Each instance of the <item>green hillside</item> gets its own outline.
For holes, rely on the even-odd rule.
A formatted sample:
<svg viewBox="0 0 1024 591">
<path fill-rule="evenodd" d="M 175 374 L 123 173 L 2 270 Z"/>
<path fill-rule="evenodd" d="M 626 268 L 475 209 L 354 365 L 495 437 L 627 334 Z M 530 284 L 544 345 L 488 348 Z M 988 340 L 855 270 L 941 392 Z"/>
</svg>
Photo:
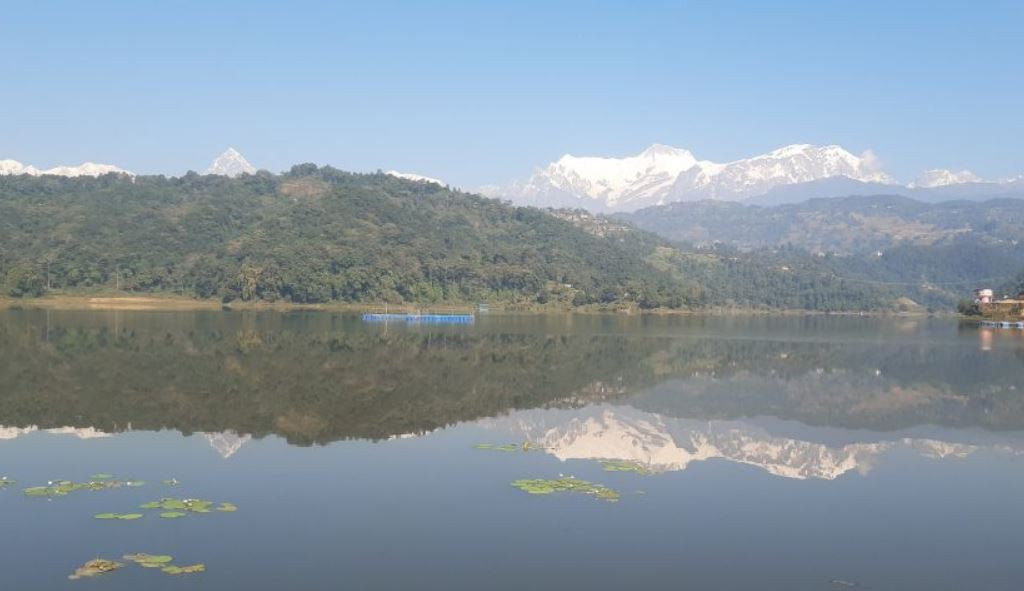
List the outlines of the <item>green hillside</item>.
<svg viewBox="0 0 1024 591">
<path fill-rule="evenodd" d="M 643 260 L 659 241 L 639 231 L 612 238 L 595 235 L 539 210 L 518 207 L 426 183 L 411 182 L 383 174 L 354 174 L 302 164 L 281 175 L 262 173 L 233 179 L 191 173 L 180 178 L 108 176 L 97 178 L 0 176 L 0 273 L 8 295 L 39 295 L 48 284 L 52 290 L 119 289 L 132 292 L 175 292 L 207 298 L 299 302 L 466 302 L 485 301 L 581 304 L 629 302 L 645 307 L 686 305 L 678 283 Z"/>
</svg>

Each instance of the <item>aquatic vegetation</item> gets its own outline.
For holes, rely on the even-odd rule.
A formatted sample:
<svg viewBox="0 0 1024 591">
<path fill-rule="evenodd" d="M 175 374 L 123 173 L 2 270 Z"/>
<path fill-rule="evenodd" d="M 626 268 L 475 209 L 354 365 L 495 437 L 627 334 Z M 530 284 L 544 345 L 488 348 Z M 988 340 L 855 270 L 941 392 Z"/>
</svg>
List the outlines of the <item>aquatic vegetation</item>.
<svg viewBox="0 0 1024 591">
<path fill-rule="evenodd" d="M 180 499 L 169 497 L 164 497 L 157 501 L 153 501 L 140 505 L 140 509 L 153 510 L 163 510 L 159 517 L 170 519 L 179 518 L 191 513 L 209 513 L 213 511 L 230 512 L 236 512 L 237 508 L 233 503 L 222 502 L 218 507 L 214 508 L 214 502 L 206 500 L 189 498 L 185 499 Z"/>
<path fill-rule="evenodd" d="M 600 461 L 604 471 L 613 472 L 631 472 L 643 475 L 649 475 L 654 472 L 646 465 L 639 462 L 633 461 L 607 460 L 609 461 Z"/>
<path fill-rule="evenodd" d="M 528 442 L 525 442 L 521 444 L 509 443 L 511 444 L 503 444 L 481 443 L 474 445 L 474 449 L 493 451 L 505 452 L 528 451 L 536 449 L 541 449 Z"/>
<path fill-rule="evenodd" d="M 5 476 L 0 477 L 0 490 L 4 489 L 17 483 L 16 481 Z"/>
<path fill-rule="evenodd" d="M 166 479 L 162 481 L 163 484 L 169 486 L 177 486 L 181 483 L 175 478 L 170 478 L 172 479 Z"/>
<path fill-rule="evenodd" d="M 144 568 L 159 568 L 162 572 L 173 575 L 198 573 L 205 572 L 205 565 L 200 563 L 191 565 L 181 566 L 172 564 L 173 557 L 169 555 L 155 555 L 140 553 L 136 554 L 125 555 L 123 558 L 128 561 L 133 562 Z"/>
<path fill-rule="evenodd" d="M 184 566 L 169 565 L 162 568 L 162 572 L 172 575 L 189 574 L 205 572 L 205 565 L 201 563 Z"/>
<path fill-rule="evenodd" d="M 512 486 L 530 494 L 543 495 L 558 493 L 573 493 L 589 495 L 610 502 L 617 502 L 620 498 L 620 494 L 616 491 L 605 486 L 569 476 L 556 479 L 520 479 L 512 482 Z"/>
<path fill-rule="evenodd" d="M 97 473 L 99 474 L 94 474 L 89 477 L 93 480 L 108 480 L 113 478 L 113 474 L 103 473 Z"/>
<path fill-rule="evenodd" d="M 94 519 L 107 520 L 124 520 L 128 521 L 140 519 L 144 516 L 138 513 L 119 514 L 115 513 L 102 513 L 94 515 Z"/>
<path fill-rule="evenodd" d="M 68 480 L 49 481 L 46 486 L 37 486 L 24 489 L 24 494 L 31 496 L 45 496 L 49 497 L 60 496 L 65 496 L 73 492 L 84 490 L 94 491 L 126 487 L 137 487 L 145 485 L 143 481 L 115 479 L 111 478 L 92 479 L 86 482 L 75 482 Z"/>
<path fill-rule="evenodd" d="M 87 562 L 83 566 L 76 569 L 74 573 L 67 577 L 72 580 L 84 577 L 92 577 L 108 573 L 123 567 L 123 564 L 109 560 L 98 558 Z"/>
</svg>

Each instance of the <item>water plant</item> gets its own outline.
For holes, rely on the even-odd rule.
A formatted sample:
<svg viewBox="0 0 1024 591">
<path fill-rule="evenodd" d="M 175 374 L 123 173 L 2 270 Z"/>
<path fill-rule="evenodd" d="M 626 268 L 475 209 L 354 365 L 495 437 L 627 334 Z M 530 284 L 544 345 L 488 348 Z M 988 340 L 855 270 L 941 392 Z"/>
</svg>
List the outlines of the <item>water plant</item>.
<svg viewBox="0 0 1024 591">
<path fill-rule="evenodd" d="M 90 475 L 90 479 L 99 481 L 102 480 L 108 480 L 113 478 L 113 474 L 103 473 L 96 474 Z"/>
<path fill-rule="evenodd" d="M 0 477 L 0 490 L 4 489 L 17 483 L 16 481 L 7 477 L 8 476 Z"/>
<path fill-rule="evenodd" d="M 528 451 L 536 449 L 541 449 L 528 442 L 520 444 L 513 443 L 505 444 L 479 443 L 474 445 L 474 449 L 493 451 L 505 452 Z"/>
<path fill-rule="evenodd" d="M 233 512 L 238 509 L 233 503 L 223 502 L 216 507 L 212 501 L 191 498 L 181 499 L 170 497 L 164 497 L 157 501 L 151 501 L 141 505 L 140 509 L 153 510 L 162 510 L 161 517 L 169 519 L 182 517 L 190 513 L 209 513 L 215 510 L 223 512 Z"/>
<path fill-rule="evenodd" d="M 82 566 L 76 569 L 74 573 L 68 576 L 69 579 L 74 580 L 85 577 L 92 577 L 108 573 L 123 567 L 123 564 L 109 560 L 98 558 L 87 562 Z"/>
<path fill-rule="evenodd" d="M 172 575 L 189 574 L 205 572 L 205 565 L 201 563 L 190 565 L 181 566 L 172 564 L 173 557 L 169 555 L 154 555 L 143 553 L 125 555 L 123 558 L 128 561 L 133 562 L 144 568 L 159 568 L 162 572 Z"/>
<path fill-rule="evenodd" d="M 631 472 L 643 475 L 649 475 L 654 472 L 646 465 L 636 461 L 614 460 L 600 461 L 604 471 L 613 472 Z"/>
<path fill-rule="evenodd" d="M 162 481 L 163 484 L 169 486 L 177 486 L 181 483 L 175 478 L 170 478 L 172 479 L 166 479 Z"/>
<path fill-rule="evenodd" d="M 172 575 L 189 574 L 205 572 L 205 565 L 201 563 L 191 565 L 183 566 L 169 565 L 162 568 L 162 572 Z"/>
<path fill-rule="evenodd" d="M 603 485 L 569 476 L 556 479 L 520 479 L 512 482 L 512 486 L 530 494 L 539 495 L 545 495 L 557 493 L 572 493 L 589 495 L 610 502 L 617 502 L 620 498 L 620 494 L 616 491 Z"/>
<path fill-rule="evenodd" d="M 145 482 L 134 480 L 120 480 L 111 478 L 107 479 L 94 479 L 84 482 L 76 482 L 68 480 L 57 480 L 48 482 L 47 485 L 27 488 L 22 492 L 29 496 L 44 496 L 48 497 L 65 496 L 73 492 L 84 490 L 94 491 L 126 487 L 141 487 Z"/>
<path fill-rule="evenodd" d="M 129 513 L 125 514 L 111 513 L 102 513 L 94 515 L 94 519 L 107 520 L 121 520 L 130 521 L 140 519 L 144 516 L 138 513 Z"/>
</svg>

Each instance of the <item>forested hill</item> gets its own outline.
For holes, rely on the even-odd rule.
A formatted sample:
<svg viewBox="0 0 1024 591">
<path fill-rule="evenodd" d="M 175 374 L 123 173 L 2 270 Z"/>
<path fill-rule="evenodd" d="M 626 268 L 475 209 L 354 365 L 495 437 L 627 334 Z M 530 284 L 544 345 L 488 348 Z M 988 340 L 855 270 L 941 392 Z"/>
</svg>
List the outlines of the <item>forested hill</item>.
<svg viewBox="0 0 1024 591">
<path fill-rule="evenodd" d="M 645 261 L 660 240 L 636 230 L 603 237 L 540 210 L 518 207 L 426 183 L 407 181 L 383 174 L 354 174 L 301 164 L 280 175 L 261 173 L 234 178 L 188 174 L 182 177 L 108 175 L 97 178 L 0 176 L 0 277 L 6 295 L 39 295 L 48 285 L 55 290 L 102 288 L 141 292 L 174 292 L 209 298 L 317 303 L 335 300 L 357 302 L 563 302 L 573 304 L 630 302 L 646 307 L 687 305 L 679 281 Z"/>
</svg>

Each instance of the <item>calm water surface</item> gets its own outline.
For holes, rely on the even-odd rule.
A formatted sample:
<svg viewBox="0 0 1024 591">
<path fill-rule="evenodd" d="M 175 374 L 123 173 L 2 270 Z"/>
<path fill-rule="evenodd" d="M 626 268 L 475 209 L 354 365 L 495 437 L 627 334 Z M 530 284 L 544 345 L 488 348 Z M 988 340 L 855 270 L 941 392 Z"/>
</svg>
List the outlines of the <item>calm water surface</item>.
<svg viewBox="0 0 1024 591">
<path fill-rule="evenodd" d="M 13 590 L 88 589 L 367 589 L 874 589 L 1021 589 L 1024 579 L 1024 341 L 1020 333 L 983 331 L 951 320 L 834 318 L 481 317 L 473 327 L 364 326 L 357 317 L 316 313 L 133 313 L 0 310 L 0 474 L 18 481 L 0 492 L 0 587 Z M 180 578 L 133 566 L 96 579 L 66 580 L 75 567 L 96 556 L 113 558 L 136 552 L 173 555 L 177 564 L 206 563 L 207 572 Z M 95 521 L 96 512 L 124 513 L 165 495 L 234 502 L 240 510 L 165 521 L 152 512 L 132 522 Z M 617 504 L 579 495 L 532 496 L 510 486 L 518 478 L 556 478 L 562 473 L 601 483 L 622 493 Z M 24 496 L 22 489 L 57 479 L 85 480 L 99 471 L 146 481 L 142 487 L 80 492 L 53 499 Z M 528 443 L 532 451 L 499 452 L 475 449 L 476 443 Z M 630 462 L 650 473 L 605 471 L 602 459 Z"/>
</svg>

